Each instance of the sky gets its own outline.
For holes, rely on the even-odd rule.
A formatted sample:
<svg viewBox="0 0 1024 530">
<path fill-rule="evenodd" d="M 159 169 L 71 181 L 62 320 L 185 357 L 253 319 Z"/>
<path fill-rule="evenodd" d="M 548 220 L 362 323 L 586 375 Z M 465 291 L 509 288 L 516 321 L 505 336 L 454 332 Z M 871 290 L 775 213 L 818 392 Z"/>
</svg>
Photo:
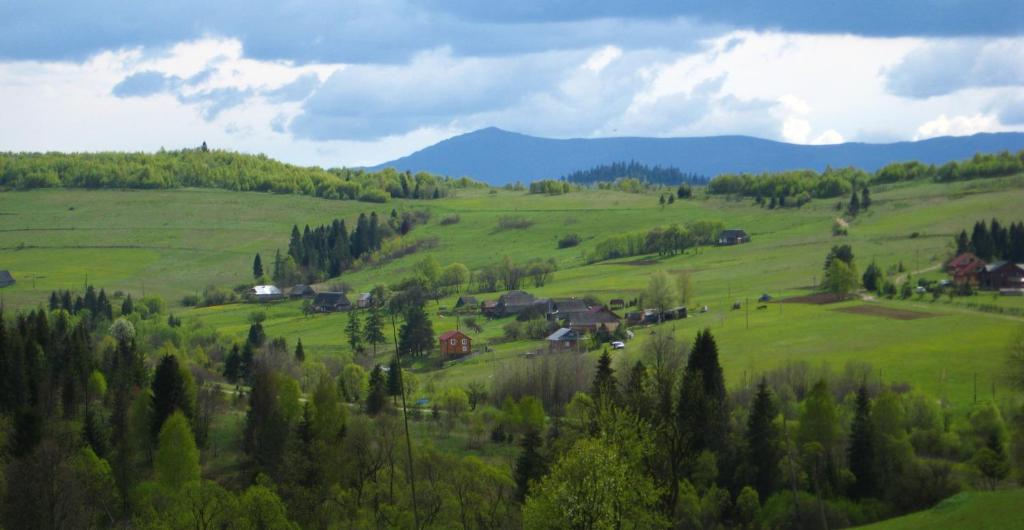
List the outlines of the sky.
<svg viewBox="0 0 1024 530">
<path fill-rule="evenodd" d="M 691 136 L 741 134 L 795 143 L 886 142 L 982 132 L 1024 131 L 1024 2 L 1017 0 L 825 0 L 682 2 L 678 1 L 532 0 L 481 2 L 477 0 L 252 0 L 149 2 L 85 0 L 0 1 L 0 151 L 151 151 L 200 145 L 266 155 L 291 163 L 326 167 L 372 165 L 394 159 L 452 136 L 491 126 L 544 137 Z"/>
</svg>

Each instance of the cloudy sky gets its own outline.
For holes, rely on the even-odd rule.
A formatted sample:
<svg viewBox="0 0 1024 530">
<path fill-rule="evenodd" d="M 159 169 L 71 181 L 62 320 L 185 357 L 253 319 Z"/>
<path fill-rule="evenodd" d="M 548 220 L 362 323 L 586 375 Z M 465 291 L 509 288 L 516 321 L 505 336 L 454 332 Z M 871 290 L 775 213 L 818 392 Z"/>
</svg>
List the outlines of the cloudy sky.
<svg viewBox="0 0 1024 530">
<path fill-rule="evenodd" d="M 148 2 L 85 0 L 33 0 L 0 4 L 0 151 L 57 150 L 67 151 L 176 149 L 206 142 L 214 147 L 265 154 L 294 163 L 327 166 L 374 164 L 401 156 L 451 136 L 489 125 L 547 137 L 749 135 L 798 143 L 877 142 L 1024 129 L 1024 3 L 1019 0 L 791 0 L 783 3 L 746 0 L 713 2 L 565 0 L 556 1 L 402 0 L 252 0 Z"/>
</svg>

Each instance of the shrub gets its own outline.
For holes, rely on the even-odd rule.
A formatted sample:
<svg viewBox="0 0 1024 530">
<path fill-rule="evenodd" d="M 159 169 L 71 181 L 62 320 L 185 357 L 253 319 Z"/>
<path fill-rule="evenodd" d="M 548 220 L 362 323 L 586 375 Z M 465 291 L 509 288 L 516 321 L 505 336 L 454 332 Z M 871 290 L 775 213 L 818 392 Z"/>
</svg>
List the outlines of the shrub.
<svg viewBox="0 0 1024 530">
<path fill-rule="evenodd" d="M 530 227 L 534 222 L 519 215 L 509 215 L 500 217 L 498 221 L 498 226 L 499 230 L 516 229 L 525 229 Z"/>
<path fill-rule="evenodd" d="M 199 305 L 200 301 L 199 296 L 195 295 L 187 295 L 182 298 L 181 304 L 186 307 L 193 307 Z"/>
<path fill-rule="evenodd" d="M 578 234 L 572 233 L 573 234 L 568 234 L 562 237 L 558 240 L 558 248 L 561 249 L 573 247 L 577 246 L 580 243 L 581 239 Z"/>
<path fill-rule="evenodd" d="M 440 224 L 443 225 L 451 225 L 459 223 L 461 219 L 458 214 L 450 214 L 441 219 Z"/>
<path fill-rule="evenodd" d="M 377 189 L 371 189 L 363 192 L 359 197 L 358 201 L 377 203 L 384 203 L 388 202 L 390 195 L 385 191 Z"/>
</svg>

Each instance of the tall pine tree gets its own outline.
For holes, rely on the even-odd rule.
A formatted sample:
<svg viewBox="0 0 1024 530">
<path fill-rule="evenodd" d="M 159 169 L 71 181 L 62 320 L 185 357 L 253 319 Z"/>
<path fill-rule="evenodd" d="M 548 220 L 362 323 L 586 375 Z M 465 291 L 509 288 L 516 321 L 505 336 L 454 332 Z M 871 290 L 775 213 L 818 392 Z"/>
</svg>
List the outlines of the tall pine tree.
<svg viewBox="0 0 1024 530">
<path fill-rule="evenodd" d="M 849 468 L 856 479 L 850 488 L 850 496 L 855 499 L 876 496 L 876 489 L 874 455 L 874 438 L 873 425 L 871 417 L 871 405 L 866 388 L 863 384 L 857 391 L 855 415 L 852 421 L 848 451 Z"/>
<path fill-rule="evenodd" d="M 297 341 L 296 347 L 294 353 L 294 357 L 296 362 L 300 363 L 304 362 L 305 358 L 304 348 L 300 337 Z"/>
<path fill-rule="evenodd" d="M 381 309 L 375 298 L 368 309 L 368 315 L 366 320 L 364 329 L 366 342 L 370 344 L 373 350 L 374 357 L 378 351 L 376 349 L 377 345 L 386 342 L 386 338 L 383 331 L 384 323 Z"/>
<path fill-rule="evenodd" d="M 598 361 L 591 392 L 593 399 L 596 403 L 601 403 L 606 401 L 609 404 L 617 404 L 619 400 L 618 385 L 614 374 L 614 370 L 611 366 L 611 358 L 606 347 Z"/>
<path fill-rule="evenodd" d="M 748 419 L 746 436 L 747 463 L 752 475 L 751 479 L 761 498 L 768 498 L 778 488 L 779 465 L 781 454 L 779 440 L 779 433 L 774 421 L 778 413 L 770 391 L 764 378 L 762 378 L 757 388 Z"/>
<path fill-rule="evenodd" d="M 264 275 L 264 271 L 261 257 L 259 253 L 256 253 L 253 263 L 252 267 L 253 273 L 253 279 L 259 280 Z"/>
<path fill-rule="evenodd" d="M 355 353 L 360 353 L 363 349 L 363 339 L 360 321 L 359 320 L 358 312 L 353 310 L 349 312 L 348 319 L 345 330 L 348 343 Z"/>
</svg>

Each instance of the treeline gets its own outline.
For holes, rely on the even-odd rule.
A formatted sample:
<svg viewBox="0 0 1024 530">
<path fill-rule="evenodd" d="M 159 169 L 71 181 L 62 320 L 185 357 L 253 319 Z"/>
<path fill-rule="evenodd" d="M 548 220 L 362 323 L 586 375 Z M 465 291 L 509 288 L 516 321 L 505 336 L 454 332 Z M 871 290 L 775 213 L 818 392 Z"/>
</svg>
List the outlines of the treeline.
<svg viewBox="0 0 1024 530">
<path fill-rule="evenodd" d="M 754 197 L 764 201 L 770 201 L 780 207 L 799 207 L 814 198 L 833 198 L 850 194 L 854 181 L 866 182 L 871 176 L 860 169 L 852 168 L 834 169 L 830 167 L 821 173 L 811 170 L 798 170 L 757 174 L 725 174 L 717 176 L 708 183 L 708 193 L 717 194 L 727 194 Z"/>
<path fill-rule="evenodd" d="M 970 160 L 949 162 L 940 166 L 930 165 L 916 161 L 892 163 L 881 168 L 873 174 L 851 167 L 839 169 L 827 168 L 821 173 L 811 170 L 799 170 L 750 174 L 724 174 L 714 177 L 708 185 L 708 192 L 714 194 L 729 194 L 756 198 L 759 203 L 763 201 L 781 207 L 799 207 L 815 198 L 832 198 L 850 194 L 856 184 L 885 183 L 927 179 L 940 182 L 1008 176 L 1024 172 L 1024 149 L 1015 154 L 1006 151 L 995 154 L 975 154 Z"/>
<path fill-rule="evenodd" d="M 568 193 L 574 188 L 568 182 L 556 180 L 545 179 L 531 182 L 529 186 L 529 193 L 534 194 L 539 194 L 558 195 Z"/>
<path fill-rule="evenodd" d="M 500 262 L 488 265 L 481 268 L 473 273 L 472 279 L 476 292 L 495 292 L 500 288 L 506 291 L 521 289 L 528 280 L 535 287 L 542 287 L 552 280 L 557 268 L 557 264 L 553 258 L 548 259 L 534 258 L 518 264 L 505 255 Z"/>
<path fill-rule="evenodd" d="M 983 260 L 1006 260 L 1016 263 L 1024 263 L 1024 222 L 1016 222 L 1004 227 L 997 219 L 993 218 L 988 224 L 983 220 L 976 222 L 969 238 L 966 230 L 962 230 L 954 239 L 957 255 L 966 252 L 971 252 Z"/>
<path fill-rule="evenodd" d="M 389 168 L 374 172 L 359 169 L 303 167 L 283 163 L 261 155 L 250 155 L 221 150 L 207 150 L 204 143 L 203 148 L 151 153 L 0 153 L 0 187 L 11 189 L 26 189 L 60 187 L 97 189 L 112 188 L 160 189 L 190 187 L 297 194 L 333 199 L 385 202 L 391 198 L 434 199 L 449 196 L 454 189 L 485 186 L 466 178 L 454 179 L 422 172 L 413 174 Z"/>
<path fill-rule="evenodd" d="M 1008 176 L 1024 172 L 1024 149 L 1015 154 L 1007 151 L 993 154 L 977 153 L 970 160 L 960 161 L 952 161 L 940 166 L 913 161 L 890 164 L 878 170 L 873 177 L 874 182 L 885 183 L 927 179 L 942 182 Z"/>
<path fill-rule="evenodd" d="M 693 221 L 684 226 L 674 225 L 667 227 L 656 227 L 646 232 L 629 233 L 611 236 L 599 242 L 586 258 L 588 263 L 594 263 L 599 261 L 647 254 L 672 255 L 683 252 L 687 249 L 699 246 L 716 244 L 719 235 L 726 227 L 721 221 Z"/>
<path fill-rule="evenodd" d="M 298 225 L 293 225 L 287 252 L 283 256 L 279 250 L 275 253 L 271 277 L 276 284 L 287 286 L 302 282 L 313 283 L 329 278 L 337 277 L 354 266 L 358 260 L 365 259 L 382 248 L 383 243 L 393 237 L 407 234 L 417 225 L 429 221 L 429 212 L 421 210 L 399 213 L 393 209 L 386 222 L 382 222 L 376 212 L 360 214 L 354 229 L 350 234 L 344 220 L 336 219 L 327 225 L 321 225 L 311 229 L 307 224 L 300 233 Z M 253 272 L 258 281 L 263 271 L 262 260 L 258 254 L 254 260 Z"/>
<path fill-rule="evenodd" d="M 584 185 L 590 185 L 605 182 L 612 182 L 622 179 L 633 179 L 650 184 L 669 186 L 675 186 L 683 183 L 702 185 L 709 183 L 707 177 L 694 173 L 685 173 L 674 167 L 650 166 L 634 161 L 601 165 L 585 170 L 578 170 L 563 176 L 561 180 Z"/>
</svg>

